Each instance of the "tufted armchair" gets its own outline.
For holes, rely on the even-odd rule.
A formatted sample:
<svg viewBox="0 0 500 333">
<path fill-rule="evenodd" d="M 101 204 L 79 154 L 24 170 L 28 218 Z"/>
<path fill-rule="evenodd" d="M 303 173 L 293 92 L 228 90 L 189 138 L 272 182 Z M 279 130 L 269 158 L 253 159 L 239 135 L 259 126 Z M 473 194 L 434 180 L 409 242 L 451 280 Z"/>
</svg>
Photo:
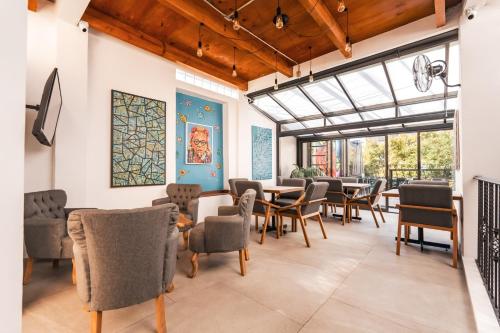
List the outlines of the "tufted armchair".
<svg viewBox="0 0 500 333">
<path fill-rule="evenodd" d="M 187 250 L 188 244 L 189 230 L 196 225 L 198 217 L 198 210 L 199 200 L 202 190 L 201 186 L 198 184 L 180 184 L 170 183 L 166 189 L 167 197 L 153 200 L 152 203 L 153 206 L 169 203 L 176 204 L 179 208 L 179 212 L 184 215 L 185 218 L 192 221 L 192 224 L 186 224 L 178 230 L 183 233 L 185 247 Z"/>
<path fill-rule="evenodd" d="M 73 209 L 65 208 L 67 200 L 67 196 L 64 190 L 49 190 L 44 191 L 25 193 L 24 198 L 24 237 L 27 260 L 23 282 L 25 284 L 29 283 L 31 275 L 33 263 L 33 259 L 53 259 L 53 265 L 57 266 L 59 259 L 73 259 L 73 253 L 72 249 L 73 243 L 67 232 L 67 219 L 69 214 Z"/>
<path fill-rule="evenodd" d="M 210 253 L 239 251 L 239 255 L 241 275 L 244 276 L 246 272 L 246 263 L 249 259 L 249 254 L 248 249 L 251 219 L 256 193 L 254 189 L 247 189 L 239 199 L 238 206 L 221 206 L 218 210 L 218 216 L 212 216 L 206 217 L 204 223 L 199 224 L 194 227 L 190 234 L 189 248 L 193 253 L 191 260 L 193 270 L 190 275 L 191 279 L 196 276 L 198 269 L 198 257 L 199 253 Z"/>
<path fill-rule="evenodd" d="M 152 299 L 156 299 L 156 319 L 158 332 L 166 332 L 163 293 L 171 288 L 176 266 L 178 235 L 176 225 L 179 215 L 176 204 L 166 204 L 148 208 L 113 210 L 78 210 L 70 214 L 68 222 L 69 235 L 74 242 L 73 249 L 76 266 L 77 288 L 78 295 L 91 313 L 91 332 L 101 332 L 102 311 L 122 308 L 141 303 Z"/>
</svg>

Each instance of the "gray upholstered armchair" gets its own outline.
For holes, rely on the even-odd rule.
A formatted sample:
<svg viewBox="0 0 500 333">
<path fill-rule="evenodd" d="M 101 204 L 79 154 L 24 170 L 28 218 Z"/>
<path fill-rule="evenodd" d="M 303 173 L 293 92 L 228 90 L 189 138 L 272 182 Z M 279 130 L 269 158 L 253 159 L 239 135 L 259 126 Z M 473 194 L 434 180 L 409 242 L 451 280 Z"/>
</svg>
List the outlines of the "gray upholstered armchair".
<svg viewBox="0 0 500 333">
<path fill-rule="evenodd" d="M 228 179 L 228 182 L 230 190 L 230 194 L 233 198 L 233 204 L 237 204 L 238 197 L 237 192 L 236 186 L 236 182 L 241 181 L 248 181 L 248 178 L 230 178 L 232 179 Z"/>
<path fill-rule="evenodd" d="M 255 190 L 249 189 L 239 199 L 238 206 L 221 206 L 218 210 L 218 216 L 210 216 L 205 218 L 205 222 L 197 225 L 193 228 L 190 234 L 189 247 L 193 254 L 191 259 L 192 265 L 192 271 L 189 276 L 192 278 L 196 276 L 198 269 L 198 257 L 199 253 L 209 253 L 238 251 L 239 255 L 241 275 L 244 276 L 246 272 L 246 265 L 245 261 L 249 261 L 249 254 L 248 247 L 252 212 L 255 200 L 256 194 Z"/>
<path fill-rule="evenodd" d="M 178 184 L 170 183 L 166 189 L 167 197 L 153 200 L 152 203 L 153 206 L 169 203 L 176 204 L 179 208 L 179 212 L 184 215 L 185 218 L 192 221 L 192 224 L 187 224 L 179 229 L 183 234 L 184 241 L 186 250 L 188 245 L 189 230 L 196 225 L 198 217 L 199 196 L 200 197 L 202 190 L 200 184 Z"/>
<path fill-rule="evenodd" d="M 67 196 L 64 190 L 50 190 L 46 191 L 33 192 L 24 194 L 24 240 L 27 257 L 27 261 L 23 281 L 24 284 L 28 284 L 31 276 L 33 263 L 33 259 L 53 259 L 53 265 L 57 267 L 59 259 L 73 259 L 73 253 L 72 248 L 73 242 L 68 235 L 67 230 L 67 219 L 70 212 L 75 209 L 65 208 Z M 74 273 L 73 275 L 73 284 L 74 282 Z"/>
<path fill-rule="evenodd" d="M 163 293 L 171 288 L 176 264 L 178 233 L 176 226 L 178 218 L 178 207 L 172 203 L 153 207 L 125 210 L 79 210 L 71 213 L 68 222 L 68 232 L 74 242 L 73 251 L 76 265 L 77 291 L 79 296 L 91 313 L 91 332 L 100 332 L 102 319 L 102 311 L 121 308 L 141 303 L 156 298 L 156 319 L 158 332 L 166 332 Z"/>
</svg>

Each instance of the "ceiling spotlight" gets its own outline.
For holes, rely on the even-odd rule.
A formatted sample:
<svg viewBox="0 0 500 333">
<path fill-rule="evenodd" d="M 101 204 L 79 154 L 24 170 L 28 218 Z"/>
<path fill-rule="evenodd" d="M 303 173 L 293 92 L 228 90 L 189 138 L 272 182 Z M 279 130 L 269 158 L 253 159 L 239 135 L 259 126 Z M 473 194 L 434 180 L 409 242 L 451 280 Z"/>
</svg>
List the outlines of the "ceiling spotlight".
<svg viewBox="0 0 500 333">
<path fill-rule="evenodd" d="M 346 7 L 344 0 L 338 0 L 337 3 L 337 11 L 340 13 L 345 11 Z"/>
<path fill-rule="evenodd" d="M 279 0 L 278 1 L 278 5 L 276 10 L 276 14 L 273 19 L 273 22 L 276 28 L 278 29 L 282 29 L 288 23 L 288 19 L 289 19 L 287 15 L 282 13 L 279 3 Z"/>
<path fill-rule="evenodd" d="M 238 73 L 237 75 L 236 67 L 235 56 L 235 52 L 236 48 L 234 46 L 233 48 L 233 60 L 232 73 L 232 77 L 237 77 Z"/>
<path fill-rule="evenodd" d="M 202 45 L 201 36 L 201 27 L 203 24 L 204 23 L 200 23 L 199 28 L 199 34 L 198 45 L 196 53 L 197 56 L 201 58 L 203 55 Z"/>
<path fill-rule="evenodd" d="M 239 20 L 239 16 L 237 8 L 237 0 L 235 0 L 235 8 L 232 19 L 233 27 L 234 30 L 238 31 L 241 27 Z"/>
</svg>

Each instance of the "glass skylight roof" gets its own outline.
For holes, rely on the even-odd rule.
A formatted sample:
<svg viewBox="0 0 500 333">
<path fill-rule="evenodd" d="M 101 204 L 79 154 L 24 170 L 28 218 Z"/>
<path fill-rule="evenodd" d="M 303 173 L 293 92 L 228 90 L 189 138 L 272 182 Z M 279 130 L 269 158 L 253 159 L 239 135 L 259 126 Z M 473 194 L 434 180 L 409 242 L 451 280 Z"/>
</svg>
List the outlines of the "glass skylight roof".
<svg viewBox="0 0 500 333">
<path fill-rule="evenodd" d="M 275 97 L 297 117 L 302 117 L 321 114 L 320 112 L 306 97 L 297 87 L 292 89 L 283 91 L 274 94 Z"/>
<path fill-rule="evenodd" d="M 368 59 L 365 67 L 359 67 L 361 63 L 355 64 L 355 69 L 346 69 L 346 65 L 320 72 L 319 79 L 311 83 L 302 78 L 282 90 L 275 91 L 271 88 L 247 95 L 254 100 L 253 105 L 281 125 L 281 133 L 285 136 L 287 131 L 298 131 L 290 134 L 299 137 L 317 137 L 323 135 L 333 136 L 352 135 L 359 133 L 363 135 L 370 131 L 401 131 L 409 128 L 442 124 L 449 128 L 454 110 L 458 109 L 457 92 L 458 88 L 446 88 L 440 79 L 434 79 L 430 90 L 424 93 L 418 91 L 414 85 L 412 71 L 413 61 L 417 55 L 426 54 L 431 61 L 444 60 L 448 62 L 448 84 L 460 84 L 459 71 L 459 46 L 455 35 L 446 37 L 447 42 L 408 55 L 407 49 L 399 54 L 399 50 L 389 55 Z M 342 125 L 353 124 L 348 130 L 342 130 Z M 437 113 L 444 118 L 435 121 Z M 327 132 L 324 127 L 334 125 Z M 447 124 L 443 119 L 448 117 Z M 407 117 L 396 121 L 400 117 Z"/>
</svg>

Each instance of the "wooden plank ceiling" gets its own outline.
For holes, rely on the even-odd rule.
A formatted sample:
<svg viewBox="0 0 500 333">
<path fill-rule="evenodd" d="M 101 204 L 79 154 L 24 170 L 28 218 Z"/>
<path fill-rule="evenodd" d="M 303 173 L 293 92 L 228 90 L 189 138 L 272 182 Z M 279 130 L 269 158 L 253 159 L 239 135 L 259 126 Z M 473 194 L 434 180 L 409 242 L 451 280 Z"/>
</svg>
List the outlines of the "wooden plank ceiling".
<svg viewBox="0 0 500 333">
<path fill-rule="evenodd" d="M 333 51 L 345 44 L 346 13 L 336 12 L 337 0 L 281 0 L 280 5 L 283 13 L 289 16 L 289 24 L 283 29 L 279 30 L 271 23 L 276 12 L 277 0 L 238 0 L 238 8 L 250 1 L 239 13 L 241 25 L 289 57 L 278 56 L 277 67 L 274 50 L 241 29 L 237 31 L 233 30 L 231 22 L 226 20 L 203 0 L 92 0 L 82 19 L 89 22 L 91 28 L 111 35 L 170 60 L 187 65 L 230 83 L 245 91 L 249 81 L 277 71 L 289 76 L 293 75 L 293 64 L 309 61 L 309 46 L 314 58 Z M 436 13 L 436 25 L 441 26 L 445 21 L 445 8 L 457 5 L 461 0 L 345 0 L 349 14 L 349 38 L 353 44 Z M 209 0 L 215 7 L 227 15 L 231 15 L 234 10 L 234 0 Z M 204 57 L 196 57 L 200 21 L 205 23 L 201 30 Z M 236 50 L 237 77 L 231 77 L 234 46 Z M 345 57 L 350 57 L 349 53 L 342 50 Z M 303 75 L 307 75 L 307 68 L 303 68 Z M 354 44 L 352 53 L 357 52 Z"/>
</svg>

